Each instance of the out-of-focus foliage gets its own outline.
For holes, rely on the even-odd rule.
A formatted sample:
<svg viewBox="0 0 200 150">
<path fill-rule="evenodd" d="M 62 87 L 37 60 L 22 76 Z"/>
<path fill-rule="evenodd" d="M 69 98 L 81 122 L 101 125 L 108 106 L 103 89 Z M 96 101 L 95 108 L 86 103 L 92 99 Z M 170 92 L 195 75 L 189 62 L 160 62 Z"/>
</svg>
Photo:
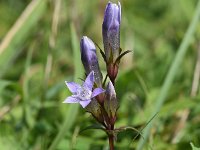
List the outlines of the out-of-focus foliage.
<svg viewBox="0 0 200 150">
<path fill-rule="evenodd" d="M 6 150 L 13 149 L 39 149 L 43 150 L 51 148 L 62 150 L 66 149 L 91 150 L 108 149 L 108 144 L 106 135 L 100 130 L 89 130 L 79 133 L 82 129 L 95 123 L 90 114 L 85 112 L 78 104 L 62 104 L 63 101 L 70 93 L 65 86 L 64 80 L 82 82 L 77 78 L 82 78 L 84 74 L 80 60 L 80 55 L 79 42 L 82 36 L 86 35 L 92 39 L 103 49 L 101 31 L 104 9 L 108 1 L 86 0 L 6 0 L 0 2 L 0 113 L 0 149 Z M 121 39 L 121 46 L 123 50 L 132 50 L 134 51 L 123 58 L 120 68 L 119 76 L 116 82 L 117 95 L 120 103 L 120 107 L 118 111 L 118 119 L 116 123 L 116 127 L 129 125 L 135 127 L 139 130 L 145 126 L 151 117 L 155 105 L 155 101 L 159 93 L 169 68 L 173 61 L 178 48 L 188 27 L 194 14 L 197 0 L 121 0 L 122 10 Z M 150 137 L 146 145 L 146 149 L 166 150 L 186 150 L 191 149 L 190 141 L 197 147 L 200 147 L 200 104 L 200 96 L 199 89 L 192 95 L 194 83 L 198 84 L 199 80 L 193 81 L 199 48 L 200 28 L 197 28 L 187 53 L 177 73 L 175 80 L 167 95 L 167 99 L 160 111 L 156 116 L 158 120 L 151 130 Z M 134 149 L 138 143 L 139 137 L 133 140 L 137 133 L 130 130 L 119 134 L 116 144 L 116 149 Z M 105 65 L 98 51 L 100 65 L 105 76 Z M 187 120 L 183 121 L 185 116 L 188 116 Z"/>
</svg>

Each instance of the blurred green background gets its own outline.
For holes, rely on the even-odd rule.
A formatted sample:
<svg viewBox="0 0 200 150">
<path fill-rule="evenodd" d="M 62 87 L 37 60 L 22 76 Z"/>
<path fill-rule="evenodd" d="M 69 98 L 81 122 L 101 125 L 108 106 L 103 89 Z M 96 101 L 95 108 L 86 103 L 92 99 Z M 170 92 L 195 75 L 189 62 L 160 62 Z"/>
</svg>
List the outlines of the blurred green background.
<svg viewBox="0 0 200 150">
<path fill-rule="evenodd" d="M 78 104 L 63 104 L 64 99 L 71 94 L 64 84 L 64 80 L 82 83 L 79 78 L 83 77 L 84 73 L 80 59 L 80 51 L 79 42 L 82 36 L 87 35 L 103 49 L 101 29 L 105 7 L 108 1 L 103 0 L 0 0 L 0 7 L 0 129 L 0 150 L 44 150 L 49 149 L 68 150 L 108 150 L 108 144 L 106 134 L 100 130 L 89 130 L 79 133 L 82 129 L 95 123 L 90 114 L 85 112 Z M 122 10 L 121 37 L 121 46 L 123 50 L 134 50 L 122 59 L 116 86 L 116 90 L 120 105 L 116 127 L 129 125 L 141 130 L 153 116 L 157 112 L 154 123 L 150 131 L 150 135 L 143 149 L 164 150 L 191 150 L 190 142 L 200 148 L 200 95 L 199 91 L 200 49 L 200 29 L 199 22 L 191 29 L 194 34 L 182 41 L 191 22 L 192 22 L 198 0 L 121 0 Z M 141 136 L 134 139 L 137 133 L 129 130 L 119 134 L 116 144 L 116 150 L 135 149 L 142 138 Z M 175 55 L 182 48 L 187 50 L 186 55 L 180 55 L 181 61 L 171 75 L 171 84 L 166 80 L 171 64 L 177 64 Z M 165 101 L 162 106 L 158 104 L 160 94 L 165 84 L 169 84 L 163 95 Z M 97 49 L 100 64 L 103 74 L 106 74 L 105 65 Z M 181 42 L 183 46 L 180 48 Z"/>
</svg>

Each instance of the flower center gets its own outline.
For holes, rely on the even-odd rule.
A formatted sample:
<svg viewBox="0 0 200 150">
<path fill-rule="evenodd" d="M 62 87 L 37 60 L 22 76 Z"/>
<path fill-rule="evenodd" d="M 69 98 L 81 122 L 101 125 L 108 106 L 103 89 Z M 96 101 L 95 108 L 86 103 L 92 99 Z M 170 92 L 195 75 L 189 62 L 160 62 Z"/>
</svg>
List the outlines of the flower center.
<svg viewBox="0 0 200 150">
<path fill-rule="evenodd" d="M 87 100 L 91 99 L 92 92 L 86 87 L 82 87 L 78 89 L 77 92 L 77 96 L 82 100 Z"/>
</svg>

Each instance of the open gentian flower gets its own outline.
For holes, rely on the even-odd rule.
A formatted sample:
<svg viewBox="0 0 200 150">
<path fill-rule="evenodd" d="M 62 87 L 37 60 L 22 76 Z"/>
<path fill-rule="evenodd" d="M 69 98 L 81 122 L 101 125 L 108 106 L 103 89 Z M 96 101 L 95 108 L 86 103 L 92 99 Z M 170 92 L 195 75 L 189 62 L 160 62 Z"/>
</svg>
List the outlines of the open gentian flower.
<svg viewBox="0 0 200 150">
<path fill-rule="evenodd" d="M 92 98 L 93 98 L 98 95 L 104 92 L 105 92 L 105 90 L 101 88 L 95 88 L 93 91 L 94 77 L 94 71 L 90 72 L 85 81 L 82 85 L 76 84 L 78 83 L 70 82 L 65 82 L 67 86 L 72 93 L 72 96 L 67 97 L 63 103 L 80 103 L 80 105 L 84 108 L 91 102 Z"/>
</svg>

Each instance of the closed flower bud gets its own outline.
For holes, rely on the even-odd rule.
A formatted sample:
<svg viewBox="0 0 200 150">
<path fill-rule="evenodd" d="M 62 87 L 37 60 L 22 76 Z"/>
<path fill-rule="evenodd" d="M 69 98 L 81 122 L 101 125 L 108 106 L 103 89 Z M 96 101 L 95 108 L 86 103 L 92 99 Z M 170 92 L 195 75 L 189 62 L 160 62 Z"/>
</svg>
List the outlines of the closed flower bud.
<svg viewBox="0 0 200 150">
<path fill-rule="evenodd" d="M 119 5 L 109 2 L 106 7 L 104 16 L 104 20 L 102 25 L 102 29 L 104 48 L 105 54 L 107 63 L 113 62 L 117 59 L 120 54 L 120 31 L 121 13 L 121 6 L 119 1 L 118 4 Z"/>
<path fill-rule="evenodd" d="M 106 89 L 106 98 L 104 102 L 104 106 L 106 111 L 108 114 L 108 115 L 112 121 L 113 125 L 114 124 L 116 117 L 116 113 L 118 108 L 118 104 L 116 94 L 115 89 L 112 83 L 113 82 L 109 82 Z"/>
<path fill-rule="evenodd" d="M 98 103 L 96 99 L 93 99 L 90 104 L 86 107 L 86 111 L 92 114 L 93 117 L 100 123 L 104 123 L 104 118 L 102 113 L 100 104 Z"/>
<path fill-rule="evenodd" d="M 90 40 L 87 36 L 83 36 L 83 38 L 82 38 L 80 43 L 81 53 L 81 59 L 87 75 L 92 71 L 94 71 L 95 84 L 96 83 L 100 88 L 102 85 L 102 75 L 100 70 L 98 61 L 96 53 L 96 49 L 94 44 L 91 39 Z"/>
</svg>

